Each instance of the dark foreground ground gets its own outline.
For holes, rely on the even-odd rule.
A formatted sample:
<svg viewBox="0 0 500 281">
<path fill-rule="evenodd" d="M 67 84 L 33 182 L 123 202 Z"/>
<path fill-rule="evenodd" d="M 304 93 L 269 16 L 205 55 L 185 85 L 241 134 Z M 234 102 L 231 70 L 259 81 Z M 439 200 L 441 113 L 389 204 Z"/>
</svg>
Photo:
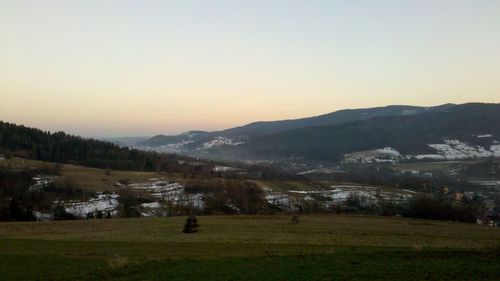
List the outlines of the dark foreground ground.
<svg viewBox="0 0 500 281">
<path fill-rule="evenodd" d="M 185 218 L 121 219 L 35 223 L 0 223 L 0 280 L 500 280 L 500 229 L 456 223 L 376 217 L 344 216 L 302 216 L 299 225 L 291 225 L 289 217 L 199 217 L 201 232 L 194 234 L 180 233 Z"/>
</svg>

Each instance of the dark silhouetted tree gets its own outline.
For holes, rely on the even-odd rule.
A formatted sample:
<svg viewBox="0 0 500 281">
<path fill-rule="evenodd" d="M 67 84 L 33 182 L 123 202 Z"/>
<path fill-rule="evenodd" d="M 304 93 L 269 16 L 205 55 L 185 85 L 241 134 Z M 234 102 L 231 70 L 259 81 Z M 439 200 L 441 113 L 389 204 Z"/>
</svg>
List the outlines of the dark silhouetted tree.
<svg viewBox="0 0 500 281">
<path fill-rule="evenodd" d="M 198 228 L 199 226 L 197 218 L 193 215 L 189 215 L 191 216 L 188 216 L 186 222 L 184 226 L 183 232 L 186 233 L 194 233 L 198 232 Z"/>
</svg>

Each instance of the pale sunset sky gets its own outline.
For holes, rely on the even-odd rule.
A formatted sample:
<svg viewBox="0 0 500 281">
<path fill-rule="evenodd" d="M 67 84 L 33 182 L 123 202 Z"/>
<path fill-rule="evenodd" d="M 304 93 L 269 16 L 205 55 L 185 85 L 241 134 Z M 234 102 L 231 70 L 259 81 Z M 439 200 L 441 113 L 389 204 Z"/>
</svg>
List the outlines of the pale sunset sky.
<svg viewBox="0 0 500 281">
<path fill-rule="evenodd" d="M 58 130 L 89 137 L 144 136 L 159 134 L 173 134 L 193 129 L 210 130 L 223 129 L 255 121 L 297 118 L 322 114 L 345 108 L 359 108 L 397 104 L 431 106 L 445 103 L 486 102 L 500 103 L 500 0 L 426 0 L 334 1 L 216 0 L 142 1 L 0 0 L 0 120 L 37 127 L 46 130 Z"/>
</svg>

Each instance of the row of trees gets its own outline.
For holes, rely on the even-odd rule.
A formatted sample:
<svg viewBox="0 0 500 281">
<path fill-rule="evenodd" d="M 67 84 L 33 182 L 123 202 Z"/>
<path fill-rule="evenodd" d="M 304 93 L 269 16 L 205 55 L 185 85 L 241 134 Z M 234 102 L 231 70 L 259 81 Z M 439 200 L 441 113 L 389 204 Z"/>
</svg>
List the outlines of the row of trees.
<svg viewBox="0 0 500 281">
<path fill-rule="evenodd" d="M 440 170 L 433 170 L 430 176 L 406 174 L 394 169 L 393 165 L 369 164 L 364 165 L 345 165 L 342 167 L 345 172 L 326 175 L 324 179 L 316 175 L 311 179 L 320 180 L 325 179 L 340 182 L 350 182 L 378 186 L 389 186 L 405 188 L 409 188 L 416 191 L 428 193 L 437 193 L 445 186 L 457 190 L 467 190 L 471 186 L 466 176 L 461 174 L 450 176 L 446 171 Z"/>
<path fill-rule="evenodd" d="M 310 208 L 314 206 L 306 206 L 314 203 L 308 202 L 295 206 L 292 211 L 293 223 L 297 223 L 299 214 L 307 214 L 311 210 L 315 213 L 340 213 L 345 212 L 364 213 L 382 215 L 394 215 L 401 214 L 405 217 L 414 218 L 457 221 L 471 223 L 476 223 L 476 218 L 481 217 L 483 211 L 482 206 L 476 202 L 469 202 L 459 203 L 449 200 L 426 196 L 419 197 L 405 205 L 383 204 L 375 208 L 362 208 L 353 200 L 349 201 L 344 205 L 335 206 L 329 210 L 322 209 L 318 204 L 315 210 Z M 206 202 L 205 213 L 218 213 L 233 214 L 237 213 L 248 214 L 254 214 L 260 211 L 267 213 L 273 213 L 272 209 L 266 207 L 266 203 L 262 202 L 255 206 L 255 209 L 244 209 L 244 205 L 236 204 L 231 208 L 228 207 L 227 202 L 218 201 L 219 205 L 209 205 L 213 197 L 209 197 Z M 14 197 L 7 206 L 0 208 L 0 221 L 31 221 L 36 220 L 31 207 L 21 207 Z M 136 207 L 139 202 L 128 202 L 122 199 L 120 204 L 119 215 L 125 217 L 139 217 L 140 215 Z M 66 212 L 64 205 L 58 203 L 53 209 L 53 218 L 56 220 L 70 220 L 77 218 L 73 215 Z M 189 206 L 183 206 L 183 211 L 179 215 L 189 215 L 191 218 L 186 227 L 186 232 L 195 232 L 196 224 L 194 217 L 195 210 Z M 110 218 L 111 214 L 97 211 L 96 214 L 88 214 L 86 219 L 103 218 Z"/>
<path fill-rule="evenodd" d="M 14 198 L 13 197 L 8 205 L 1 208 L 0 209 L 0 221 L 35 221 L 36 219 L 32 210 L 31 207 L 26 208 L 22 208 L 18 203 L 18 201 Z"/>
<path fill-rule="evenodd" d="M 461 203 L 451 201 L 452 200 L 427 196 L 417 198 L 409 204 L 408 208 L 404 210 L 403 216 L 413 218 L 444 220 L 458 221 L 462 222 L 475 223 L 477 217 L 481 215 L 484 211 L 480 203 L 473 201 Z"/>
<path fill-rule="evenodd" d="M 189 193 L 203 193 L 205 206 L 204 211 L 207 214 L 221 213 L 230 214 L 238 213 L 247 214 L 255 214 L 266 211 L 267 207 L 267 203 L 265 199 L 265 193 L 257 184 L 251 181 L 224 179 L 200 179 L 193 182 L 184 190 Z"/>
</svg>

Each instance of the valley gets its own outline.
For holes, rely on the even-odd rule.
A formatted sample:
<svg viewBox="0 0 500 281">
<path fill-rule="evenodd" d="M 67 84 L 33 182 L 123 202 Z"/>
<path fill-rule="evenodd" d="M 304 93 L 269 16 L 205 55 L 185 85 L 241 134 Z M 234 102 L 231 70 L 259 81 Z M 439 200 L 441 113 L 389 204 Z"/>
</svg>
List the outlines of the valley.
<svg viewBox="0 0 500 281">
<path fill-rule="evenodd" d="M 85 0 L 0 0 L 0 281 L 255 281 L 500 281 L 500 10 L 500 0 L 311 1 L 197 0 Z"/>
</svg>

